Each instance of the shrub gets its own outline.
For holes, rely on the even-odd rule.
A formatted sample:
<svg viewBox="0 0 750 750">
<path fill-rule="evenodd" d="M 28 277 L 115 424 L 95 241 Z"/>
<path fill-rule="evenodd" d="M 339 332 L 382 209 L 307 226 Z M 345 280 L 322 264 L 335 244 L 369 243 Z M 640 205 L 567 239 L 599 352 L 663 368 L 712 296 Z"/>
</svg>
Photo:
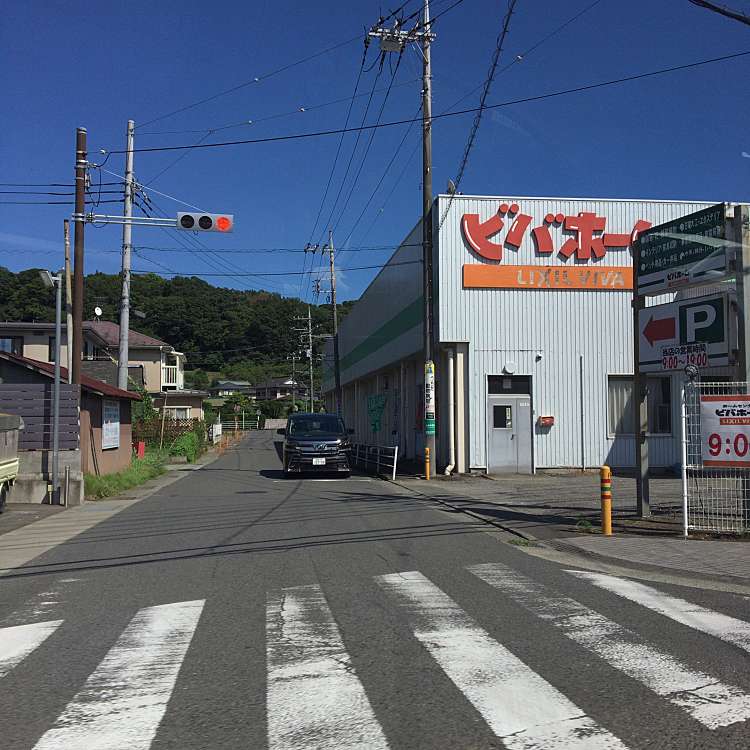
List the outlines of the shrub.
<svg viewBox="0 0 750 750">
<path fill-rule="evenodd" d="M 164 473 L 164 455 L 156 451 L 148 451 L 143 459 L 134 459 L 129 467 L 121 472 L 100 476 L 86 474 L 84 479 L 85 497 L 99 499 L 119 494 Z"/>
<path fill-rule="evenodd" d="M 169 449 L 169 455 L 174 456 L 185 456 L 190 463 L 194 462 L 200 454 L 201 450 L 201 441 L 197 432 L 189 432 L 177 438 L 171 445 Z"/>
</svg>

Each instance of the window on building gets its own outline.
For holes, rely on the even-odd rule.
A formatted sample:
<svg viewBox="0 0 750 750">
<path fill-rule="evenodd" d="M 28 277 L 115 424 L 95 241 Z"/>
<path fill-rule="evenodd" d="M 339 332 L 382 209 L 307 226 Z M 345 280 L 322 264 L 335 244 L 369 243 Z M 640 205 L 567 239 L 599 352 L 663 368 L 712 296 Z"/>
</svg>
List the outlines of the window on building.
<svg viewBox="0 0 750 750">
<path fill-rule="evenodd" d="M 0 337 L 0 351 L 6 352 L 18 355 L 23 355 L 23 337 L 7 336 L 9 337 Z"/>
<path fill-rule="evenodd" d="M 190 407 L 184 406 L 178 407 L 167 407 L 167 416 L 174 420 L 186 420 L 190 418 Z"/>
<path fill-rule="evenodd" d="M 633 376 L 610 375 L 608 379 L 608 431 L 610 435 L 634 435 L 636 423 L 635 403 L 633 396 Z M 662 434 L 668 435 L 672 433 L 671 384 L 670 377 L 647 377 L 648 394 L 647 399 L 649 434 L 655 435 Z"/>
<path fill-rule="evenodd" d="M 508 405 L 493 405 L 493 427 L 501 429 L 512 429 L 512 407 Z"/>
</svg>

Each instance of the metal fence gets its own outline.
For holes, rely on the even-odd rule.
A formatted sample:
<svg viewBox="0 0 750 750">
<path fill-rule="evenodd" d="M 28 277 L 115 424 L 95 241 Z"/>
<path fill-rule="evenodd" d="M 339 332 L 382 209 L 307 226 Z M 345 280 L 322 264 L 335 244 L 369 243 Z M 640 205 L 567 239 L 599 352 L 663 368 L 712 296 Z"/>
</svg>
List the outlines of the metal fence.
<svg viewBox="0 0 750 750">
<path fill-rule="evenodd" d="M 696 382 L 685 385 L 682 400 L 682 443 L 683 530 L 686 536 L 689 530 L 730 533 L 750 532 L 750 389 L 747 382 Z"/>
<path fill-rule="evenodd" d="M 398 446 L 387 446 L 360 444 L 352 444 L 351 456 L 354 466 L 366 472 L 385 476 L 395 482 L 398 458 Z"/>
</svg>

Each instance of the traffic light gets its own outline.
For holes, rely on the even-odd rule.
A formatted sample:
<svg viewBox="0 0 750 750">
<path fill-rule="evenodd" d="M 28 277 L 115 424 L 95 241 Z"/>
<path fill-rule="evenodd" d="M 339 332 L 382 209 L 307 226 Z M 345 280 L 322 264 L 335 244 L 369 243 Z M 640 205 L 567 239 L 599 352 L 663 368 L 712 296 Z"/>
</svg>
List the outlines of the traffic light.
<svg viewBox="0 0 750 750">
<path fill-rule="evenodd" d="M 177 228 L 192 231 L 205 231 L 232 232 L 234 223 L 233 215 L 225 214 L 209 214 L 197 212 L 177 212 Z"/>
</svg>

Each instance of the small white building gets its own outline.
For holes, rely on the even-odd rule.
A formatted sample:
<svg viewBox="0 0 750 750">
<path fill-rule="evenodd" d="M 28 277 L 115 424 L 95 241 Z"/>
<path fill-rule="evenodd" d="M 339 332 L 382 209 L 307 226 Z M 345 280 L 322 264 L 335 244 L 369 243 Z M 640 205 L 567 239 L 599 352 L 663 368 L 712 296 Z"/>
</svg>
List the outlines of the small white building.
<svg viewBox="0 0 750 750">
<path fill-rule="evenodd" d="M 446 466 L 452 441 L 456 458 L 455 470 L 530 472 L 547 467 L 634 466 L 635 460 L 633 405 L 632 240 L 642 230 L 714 205 L 702 202 L 441 195 L 433 207 L 435 356 L 437 388 L 437 466 Z M 417 458 L 423 454 L 423 295 L 421 226 L 419 221 L 341 324 L 339 341 L 344 418 L 360 442 L 398 445 L 402 456 Z M 650 465 L 670 468 L 679 462 L 679 398 L 682 370 L 648 377 Z M 331 344 L 325 359 L 328 366 L 323 386 L 328 410 L 334 410 Z M 735 371 L 730 367 L 706 370 L 703 377 L 726 378 Z M 448 409 L 453 404 L 456 430 L 450 435 Z M 649 299 L 649 305 L 672 300 L 672 295 Z"/>
</svg>

